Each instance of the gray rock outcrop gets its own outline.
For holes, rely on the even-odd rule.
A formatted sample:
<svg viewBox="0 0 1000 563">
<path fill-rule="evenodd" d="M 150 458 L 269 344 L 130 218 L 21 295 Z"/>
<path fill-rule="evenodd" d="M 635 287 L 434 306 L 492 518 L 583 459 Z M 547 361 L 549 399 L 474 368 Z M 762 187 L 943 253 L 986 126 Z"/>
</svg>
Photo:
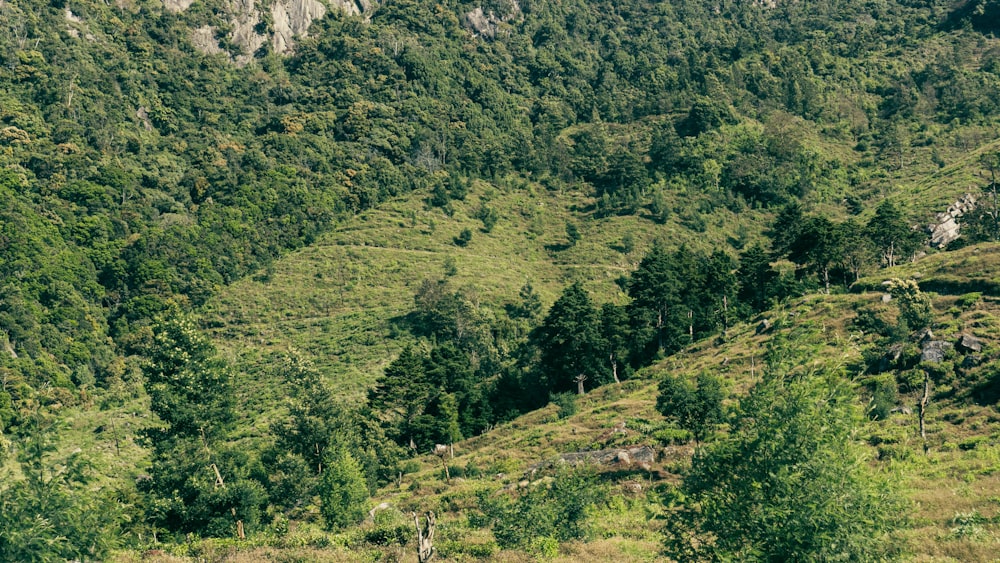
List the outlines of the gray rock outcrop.
<svg viewBox="0 0 1000 563">
<path fill-rule="evenodd" d="M 943 248 L 960 236 L 960 224 L 958 220 L 965 214 L 975 208 L 976 200 L 973 195 L 968 193 L 950 206 L 945 212 L 937 214 L 935 222 L 927 226 L 930 233 L 930 245 L 935 248 Z"/>
<path fill-rule="evenodd" d="M 275 54 L 290 54 L 294 49 L 296 38 L 306 37 L 311 24 L 326 15 L 328 5 L 318 0 L 274 0 L 268 5 L 261 5 L 253 0 L 229 0 L 225 7 L 229 27 L 228 42 L 239 47 L 240 54 L 229 57 L 231 61 L 241 66 L 250 62 L 261 47 L 268 43 Z M 191 43 L 200 51 L 208 55 L 227 54 L 216 39 L 217 29 L 208 25 L 190 30 Z M 369 14 L 377 3 L 370 0 L 333 0 L 328 4 L 334 9 L 339 9 L 350 15 Z M 167 11 L 178 13 L 187 10 L 194 0 L 163 0 L 164 7 Z M 267 30 L 262 33 L 261 25 L 264 21 L 264 9 L 269 17 Z"/>
<path fill-rule="evenodd" d="M 983 341 L 980 339 L 968 333 L 964 333 L 960 335 L 956 344 L 956 348 L 963 353 L 977 353 L 982 351 L 983 347 Z"/>
<path fill-rule="evenodd" d="M 630 447 L 614 448 L 595 451 L 574 452 L 562 454 L 556 459 L 534 464 L 529 469 L 530 473 L 541 469 L 554 466 L 559 463 L 567 463 L 571 465 L 576 465 L 588 463 L 604 466 L 616 467 L 622 469 L 649 471 L 656 458 L 656 452 L 650 446 L 634 446 Z"/>
<path fill-rule="evenodd" d="M 953 348 L 953 344 L 949 342 L 934 340 L 923 343 L 920 359 L 921 362 L 938 363 L 944 361 L 947 351 Z"/>
<path fill-rule="evenodd" d="M 465 26 L 479 36 L 488 39 L 494 39 L 501 28 L 501 25 L 518 17 L 521 13 L 521 9 L 517 0 L 509 0 L 500 11 L 500 13 L 492 9 L 488 10 L 478 7 L 465 14 L 463 21 Z"/>
</svg>

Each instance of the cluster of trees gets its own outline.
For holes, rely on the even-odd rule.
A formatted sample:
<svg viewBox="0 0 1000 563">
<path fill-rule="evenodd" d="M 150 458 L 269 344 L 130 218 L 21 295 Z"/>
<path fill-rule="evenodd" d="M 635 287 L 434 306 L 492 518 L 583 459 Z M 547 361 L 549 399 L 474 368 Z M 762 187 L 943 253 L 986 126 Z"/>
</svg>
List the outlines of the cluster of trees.
<svg viewBox="0 0 1000 563">
<path fill-rule="evenodd" d="M 45 401 L 66 404 L 81 387 L 107 386 L 114 378 L 114 351 L 106 337 L 122 343 L 173 305 L 197 306 L 221 286 L 267 264 L 284 251 L 308 244 L 338 218 L 412 190 L 427 190 L 437 206 L 462 197 L 470 179 L 527 173 L 553 187 L 577 181 L 591 186 L 603 212 L 649 214 L 662 221 L 670 212 L 662 199 L 666 186 L 712 197 L 715 205 L 779 206 L 822 188 L 847 189 L 848 166 L 786 133 L 795 120 L 831 124 L 829 135 L 893 156 L 911 142 L 917 120 L 932 120 L 943 126 L 990 123 L 1000 82 L 996 50 L 978 51 L 976 31 L 954 35 L 951 53 L 932 64 L 893 65 L 865 54 L 921 41 L 948 15 L 944 6 L 892 2 L 874 6 L 831 0 L 811 6 L 716 5 L 700 0 L 668 5 L 536 2 L 521 7 L 492 40 L 467 34 L 454 4 L 443 18 L 431 4 L 412 0 L 378 7 L 365 19 L 334 12 L 318 23 L 289 59 L 261 50 L 245 68 L 232 65 L 225 56 L 200 55 L 190 45 L 190 29 L 223 23 L 222 10 L 122 10 L 86 1 L 72 9 L 95 42 L 67 32 L 65 6 L 35 2 L 5 3 L 0 9 L 5 26 L 0 34 L 0 163 L 3 206 L 2 327 L 20 360 L 3 356 L 4 364 Z M 980 2 L 954 13 L 978 30 L 994 3 Z"/>
<path fill-rule="evenodd" d="M 72 6 L 30 0 L 0 3 L 0 429 L 25 442 L 39 408 L 76 405 L 135 376 L 165 428 L 146 437 L 154 459 L 149 479 L 142 482 L 141 521 L 167 533 L 228 534 L 237 523 L 252 531 L 268 505 L 295 511 L 304 498 L 355 499 L 389 477 L 404 445 L 427 446 L 480 432 L 491 423 L 546 402 L 551 394 L 607 383 L 809 286 L 847 284 L 869 265 L 905 260 L 916 240 L 898 211 L 886 203 L 866 225 L 807 216 L 794 204 L 818 192 L 845 193 L 887 168 L 904 166 L 909 144 L 937 142 L 918 125 L 927 122 L 945 133 L 994 124 L 1000 98 L 1000 51 L 980 45 L 997 2 L 973 1 L 952 12 L 949 3 L 820 1 L 808 3 L 626 2 L 526 1 L 493 39 L 472 36 L 461 25 L 462 4 L 403 0 L 382 5 L 364 19 L 335 12 L 317 23 L 289 59 L 261 50 L 246 67 L 233 66 L 225 55 L 201 55 L 191 46 L 190 29 L 223 23 L 223 9 L 199 5 L 178 14 L 141 1 L 135 9 L 85 1 Z M 309 244 L 340 218 L 417 189 L 445 210 L 469 190 L 471 178 L 529 177 L 554 190 L 571 183 L 592 188 L 599 212 L 667 218 L 666 189 L 692 200 L 745 212 L 784 205 L 770 245 L 747 248 L 737 257 L 656 246 L 622 285 L 629 302 L 597 306 L 580 284 L 569 285 L 546 316 L 530 286 L 501 312 L 483 306 L 473 297 L 434 280 L 421 288 L 410 327 L 433 344 L 401 354 L 370 397 L 371 414 L 340 406 L 312 369 L 290 360 L 284 384 L 292 401 L 272 429 L 275 443 L 244 447 L 231 373 L 191 323 L 170 319 L 289 250 Z M 871 159 L 853 166 L 788 132 L 802 129 L 854 147 Z M 958 25 L 932 64 L 905 56 L 950 19 Z M 996 204 L 971 217 L 967 240 L 998 238 Z M 59 527 L 76 531 L 59 558 L 98 557 L 101 549 L 70 521 Z M 1 517 L 14 522 L 43 496 L 4 495 Z M 785 257 L 800 267 L 784 275 L 771 265 Z M 481 217 L 487 232 L 497 218 L 485 207 Z M 79 482 L 69 478 L 52 490 L 73 490 Z M 690 228 L 705 229 L 699 213 L 691 213 Z M 18 559 L 20 553 L 0 545 L 2 557 Z M 566 233 L 574 243 L 580 230 L 572 223 Z"/>
<path fill-rule="evenodd" d="M 489 309 L 461 291 L 452 290 L 447 280 L 426 280 L 418 289 L 409 328 L 433 344 L 428 353 L 408 347 L 388 368 L 369 395 L 369 406 L 380 414 L 388 434 L 400 444 L 426 451 L 436 443 L 447 443 L 476 434 L 500 420 L 547 404 L 552 396 L 567 392 L 584 393 L 586 389 L 627 379 L 632 372 L 707 336 L 723 333 L 733 323 L 747 319 L 783 299 L 809 290 L 845 288 L 867 269 L 908 259 L 923 242 L 923 234 L 913 230 L 895 205 L 886 200 L 863 226 L 850 219 L 838 224 L 820 215 L 806 215 L 798 203 L 785 206 L 775 220 L 766 247 L 758 242 L 735 257 L 721 250 L 708 254 L 683 246 L 669 251 L 662 242 L 653 245 L 634 272 L 618 281 L 628 298 L 626 304 L 596 304 L 582 283 L 569 284 L 543 316 L 540 300 L 529 284 L 522 290 L 519 303 L 508 304 L 503 313 Z M 690 389 L 680 382 L 669 391 L 677 396 L 665 411 L 684 410 L 677 415 L 698 439 L 720 418 L 700 393 L 718 396 L 717 385 L 708 380 Z M 781 260 L 790 260 L 796 268 L 782 272 L 774 266 Z"/>
<path fill-rule="evenodd" d="M 179 315 L 161 317 L 153 326 L 139 353 L 144 357 L 143 369 L 153 412 L 164 424 L 147 431 L 145 437 L 153 454 L 149 473 L 137 482 L 138 531 L 163 538 L 192 534 L 225 537 L 249 535 L 270 525 L 275 513 L 298 514 L 317 500 L 326 526 L 337 529 L 358 523 L 365 515 L 364 503 L 377 488 L 395 477 L 403 452 L 382 431 L 372 413 L 347 406 L 338 398 L 309 363 L 293 354 L 280 361 L 277 376 L 287 397 L 265 437 L 248 437 L 238 426 L 249 421 L 236 410 L 238 397 L 231 370 L 189 318 Z"/>
</svg>

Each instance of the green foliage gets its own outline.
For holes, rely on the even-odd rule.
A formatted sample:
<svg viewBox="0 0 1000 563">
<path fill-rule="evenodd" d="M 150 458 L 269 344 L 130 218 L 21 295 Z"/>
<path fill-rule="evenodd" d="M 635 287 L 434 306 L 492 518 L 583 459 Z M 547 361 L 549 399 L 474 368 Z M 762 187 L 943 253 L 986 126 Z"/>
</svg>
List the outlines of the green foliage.
<svg viewBox="0 0 1000 563">
<path fill-rule="evenodd" d="M 476 215 L 477 218 L 482 221 L 483 225 L 482 230 L 485 233 L 491 233 L 500 218 L 498 211 L 494 208 L 484 204 L 479 210 Z"/>
<path fill-rule="evenodd" d="M 401 445 L 414 444 L 422 452 L 439 443 L 451 443 L 482 431 L 492 418 L 491 409 L 487 399 L 487 389 L 477 378 L 468 357 L 449 342 L 434 348 L 428 356 L 421 356 L 411 348 L 407 348 L 394 360 L 369 394 L 369 405 L 381 414 L 389 435 Z"/>
<path fill-rule="evenodd" d="M 689 431 L 695 440 L 703 441 L 717 424 L 723 421 L 724 412 L 722 402 L 725 397 L 721 382 L 718 378 L 706 373 L 701 373 L 693 383 L 682 377 L 667 373 L 660 382 L 656 406 L 657 410 L 669 420 L 676 422 L 680 428 Z"/>
<path fill-rule="evenodd" d="M 464 247 L 468 245 L 472 238 L 472 233 L 471 229 L 465 228 L 453 239 L 455 244 L 460 247 Z"/>
<path fill-rule="evenodd" d="M 895 278 L 888 281 L 887 288 L 894 301 L 899 309 L 899 323 L 901 332 L 905 333 L 907 328 L 912 331 L 928 327 L 932 319 L 931 301 L 928 295 L 922 293 L 914 280 L 903 280 Z"/>
<path fill-rule="evenodd" d="M 874 378 L 868 382 L 867 387 L 871 394 L 871 398 L 868 408 L 868 417 L 873 420 L 886 420 L 890 417 L 892 409 L 896 406 L 898 391 L 895 376 L 891 375 L 886 376 L 882 376 Z"/>
<path fill-rule="evenodd" d="M 550 402 L 557 406 L 557 416 L 561 419 L 569 418 L 578 412 L 577 396 L 574 393 L 568 392 L 556 393 L 549 396 Z"/>
<path fill-rule="evenodd" d="M 531 339 L 539 351 L 538 372 L 539 396 L 536 400 L 540 403 L 547 399 L 549 393 L 577 390 L 574 381 L 581 375 L 593 382 L 606 382 L 608 374 L 603 361 L 601 351 L 599 315 L 588 294 L 581 284 L 575 283 L 566 288 L 550 309 L 542 324 L 532 332 Z"/>
<path fill-rule="evenodd" d="M 586 538 L 586 521 L 589 511 L 605 499 L 606 489 L 589 470 L 564 468 L 555 474 L 550 482 L 535 483 L 515 498 L 505 495 L 494 495 L 485 490 L 477 493 L 478 507 L 483 513 L 485 524 L 490 526 L 499 546 L 505 549 L 516 548 L 529 549 L 543 538 L 553 538 L 559 541 Z"/>
<path fill-rule="evenodd" d="M 581 239 L 581 234 L 577 225 L 573 222 L 566 222 L 566 232 L 568 244 L 571 247 L 576 245 L 576 243 Z"/>
<path fill-rule="evenodd" d="M 631 361 L 634 366 L 644 365 L 663 353 L 671 353 L 699 338 L 727 326 L 738 310 L 736 271 L 736 264 L 728 254 L 719 250 L 707 256 L 682 246 L 670 253 L 660 244 L 656 244 L 644 258 L 627 282 L 628 295 L 633 299 L 627 306 L 632 342 Z"/>
<path fill-rule="evenodd" d="M 145 357 L 143 368 L 151 403 L 150 409 L 166 424 L 163 428 L 151 430 L 147 434 L 152 443 L 153 461 L 149 478 L 140 483 L 140 491 L 146 494 L 145 517 L 155 526 L 174 533 L 195 532 L 207 536 L 230 536 L 235 534 L 239 521 L 251 533 L 259 524 L 267 496 L 260 480 L 262 471 L 257 459 L 229 441 L 229 433 L 236 418 L 233 401 L 232 379 L 227 366 L 217 357 L 214 347 L 195 327 L 191 319 L 186 317 L 173 317 L 160 320 L 152 329 L 151 337 L 141 350 Z"/>
<path fill-rule="evenodd" d="M 335 12 L 315 23 L 287 58 L 271 52 L 270 41 L 242 65 L 191 49 L 191 30 L 212 25 L 225 52 L 240 55 L 226 6 L 199 3 L 180 13 L 81 2 L 68 20 L 63 2 L 7 1 L 0 7 L 0 314 L 0 425 L 7 436 L 20 436 L 26 404 L 116 405 L 107 389 L 122 385 L 124 355 L 140 354 L 151 408 L 165 428 L 148 432 L 153 480 L 144 483 L 144 520 L 176 533 L 231 534 L 235 513 L 251 530 L 267 500 L 289 510 L 309 502 L 328 452 L 348 442 L 370 488 L 385 480 L 400 452 L 391 442 L 427 444 L 473 435 L 512 410 L 539 405 L 582 373 L 592 385 L 608 382 L 768 306 L 818 279 L 845 283 L 875 262 L 901 262 L 918 244 L 901 212 L 886 204 L 864 228 L 834 220 L 842 197 L 856 210 L 903 173 L 933 150 L 939 167 L 987 140 L 1000 104 L 1000 57 L 983 34 L 995 29 L 996 1 L 976 1 L 953 7 L 914 2 L 853 3 L 842 0 L 763 7 L 753 3 L 533 2 L 488 2 L 483 9 L 511 17 L 495 33 L 471 34 L 463 26 L 465 7 L 402 0 L 356 18 Z M 614 213 L 664 223 L 671 239 L 686 240 L 695 229 L 697 249 L 652 252 L 625 286 L 630 304 L 557 308 L 527 346 L 520 342 L 542 319 L 541 300 L 529 284 L 505 317 L 483 305 L 474 291 L 433 281 L 420 286 L 413 315 L 391 321 L 390 333 L 426 339 L 426 349 L 393 363 L 373 396 L 374 412 L 343 407 L 309 367 L 281 372 L 289 400 L 266 412 L 243 412 L 234 376 L 189 321 L 175 319 L 252 271 L 274 279 L 267 265 L 288 251 L 310 244 L 341 219 L 414 191 L 448 214 L 463 217 L 484 181 L 527 196 L 538 186 L 587 194 L 566 230 L 569 245 L 602 231 L 582 222 Z M 741 257 L 740 268 L 725 253 L 704 253 L 732 212 L 752 227 L 764 218 L 756 209 L 801 201 L 798 217 L 782 212 L 772 234 L 773 254 L 763 245 Z M 996 215 L 986 205 L 968 216 L 966 238 L 996 239 Z M 777 276 L 769 262 L 791 255 L 801 265 L 800 280 Z M 500 215 L 480 198 L 477 217 L 491 234 Z M 560 236 L 538 217 L 530 229 L 539 238 Z M 914 328 L 929 321 L 916 305 L 905 323 Z M 453 240 L 473 253 L 471 228 Z M 274 30 L 266 8 L 256 32 Z M 803 219 L 802 209 L 822 209 L 829 216 Z M 271 428 L 275 439 L 235 428 Z M 582 245 L 566 253 L 566 259 L 600 245 Z M 957 32 L 938 33 L 942 15 Z M 551 552 L 551 536 L 532 545 Z M 757 233 L 733 238 L 739 248 Z M 553 280 L 538 278 L 546 296 Z M 62 559 L 100 556 L 72 552 Z M 257 326 L 248 315 L 232 321 Z M 352 357 L 330 350 L 345 365 Z M 445 276 L 462 277 L 446 263 Z M 359 422 L 379 417 L 384 426 Z"/>
<path fill-rule="evenodd" d="M 921 234 L 912 230 L 899 209 L 890 201 L 886 200 L 879 205 L 875 214 L 865 227 L 865 234 L 872 243 L 880 256 L 883 264 L 889 267 L 896 265 L 898 261 L 907 259 L 914 253 L 921 241 Z"/>
<path fill-rule="evenodd" d="M 853 436 L 861 415 L 853 394 L 835 375 L 788 375 L 772 371 L 742 399 L 733 419 L 729 437 L 698 452 L 681 486 L 687 500 L 668 528 L 667 551 L 678 560 L 754 559 L 771 561 L 876 559 L 890 553 L 886 535 L 900 525 L 900 500 L 887 478 L 870 469 L 867 453 Z"/>
<path fill-rule="evenodd" d="M 92 478 L 93 472 L 88 460 L 78 450 L 62 461 L 54 459 L 53 440 L 56 428 L 51 415 L 38 411 L 28 414 L 21 428 L 20 447 L 15 461 L 21 475 L 16 477 L 6 474 L 0 487 L 0 559 L 7 561 L 42 562 L 55 561 L 105 559 L 119 544 L 118 527 L 125 518 L 114 498 L 102 492 L 93 490 Z"/>
<path fill-rule="evenodd" d="M 322 477 L 318 492 L 321 500 L 321 512 L 328 529 L 339 529 L 359 523 L 367 513 L 366 503 L 369 497 L 368 489 L 359 464 L 345 448 L 333 451 L 327 462 L 327 468 Z"/>
</svg>

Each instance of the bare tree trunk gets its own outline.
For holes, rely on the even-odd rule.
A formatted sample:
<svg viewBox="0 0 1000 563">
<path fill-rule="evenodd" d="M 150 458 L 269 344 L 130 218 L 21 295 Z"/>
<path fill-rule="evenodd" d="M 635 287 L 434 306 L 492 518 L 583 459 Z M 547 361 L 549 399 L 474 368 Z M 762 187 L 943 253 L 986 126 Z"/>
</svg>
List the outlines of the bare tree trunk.
<svg viewBox="0 0 1000 563">
<path fill-rule="evenodd" d="M 114 418 L 111 418 L 110 422 L 113 434 L 116 450 L 116 455 L 120 457 L 120 443 Z"/>
<path fill-rule="evenodd" d="M 436 524 L 435 516 L 433 512 L 427 512 L 426 515 L 427 526 L 425 531 L 421 527 L 420 520 L 416 513 L 413 513 L 417 536 L 418 562 L 423 563 L 430 561 L 434 554 L 433 540 Z"/>
<path fill-rule="evenodd" d="M 446 478 L 446 482 L 450 484 L 450 474 L 448 466 L 447 458 L 449 451 L 449 447 L 441 444 L 436 444 L 433 453 L 441 459 L 445 474 Z"/>
<path fill-rule="evenodd" d="M 584 383 L 587 379 L 586 375 L 580 373 L 575 379 L 577 386 L 578 395 L 585 395 Z"/>
<path fill-rule="evenodd" d="M 693 331 L 693 311 L 688 310 L 687 316 L 689 321 L 689 334 L 690 342 L 692 343 L 694 342 Z"/>
<path fill-rule="evenodd" d="M 620 384 L 620 381 L 617 370 L 617 361 L 614 354 L 610 354 L 610 359 L 612 367 L 612 371 L 613 379 L 616 384 Z"/>
<path fill-rule="evenodd" d="M 919 429 L 921 437 L 926 442 L 925 415 L 927 405 L 929 401 L 929 392 L 930 382 L 929 375 L 925 371 L 923 395 L 920 400 L 919 407 Z"/>
</svg>

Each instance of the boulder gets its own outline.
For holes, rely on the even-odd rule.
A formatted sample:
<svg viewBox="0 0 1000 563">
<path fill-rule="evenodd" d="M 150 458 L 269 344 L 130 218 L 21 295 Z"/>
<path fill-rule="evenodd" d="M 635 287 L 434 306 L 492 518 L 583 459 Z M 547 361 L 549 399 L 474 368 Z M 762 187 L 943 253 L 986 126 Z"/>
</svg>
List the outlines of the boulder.
<svg viewBox="0 0 1000 563">
<path fill-rule="evenodd" d="M 938 363 L 944 361 L 947 351 L 953 348 L 953 343 L 942 341 L 928 341 L 923 345 L 920 360 L 921 362 Z"/>
<path fill-rule="evenodd" d="M 976 207 L 976 198 L 968 193 L 948 207 L 946 211 L 936 215 L 935 222 L 928 225 L 927 230 L 930 235 L 930 246 L 934 248 L 942 248 L 960 237 L 961 231 L 961 226 L 959 219 Z"/>
<path fill-rule="evenodd" d="M 980 339 L 968 333 L 964 333 L 960 335 L 956 344 L 956 348 L 963 353 L 977 353 L 982 351 L 983 345 L 983 341 Z"/>
</svg>

